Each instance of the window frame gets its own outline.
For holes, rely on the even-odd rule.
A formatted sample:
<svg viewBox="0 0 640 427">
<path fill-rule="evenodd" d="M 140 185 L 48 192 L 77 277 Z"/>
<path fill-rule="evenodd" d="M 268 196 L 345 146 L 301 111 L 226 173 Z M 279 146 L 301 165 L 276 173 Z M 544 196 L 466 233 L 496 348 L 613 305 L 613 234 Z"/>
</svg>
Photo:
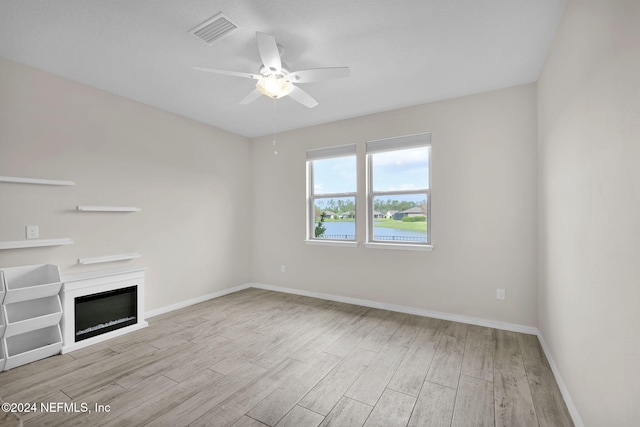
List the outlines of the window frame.
<svg viewBox="0 0 640 427">
<path fill-rule="evenodd" d="M 432 185 L 431 133 L 421 133 L 412 135 L 367 141 L 366 150 L 366 234 L 365 247 L 372 248 L 416 250 L 432 250 L 432 219 L 431 210 L 432 198 L 431 193 Z M 427 226 L 426 242 L 374 240 L 374 199 L 381 196 L 426 195 L 427 208 L 425 213 Z M 426 146 L 428 155 L 427 165 L 428 169 L 428 187 L 412 190 L 374 191 L 373 155 L 377 153 L 398 151 Z"/>
<path fill-rule="evenodd" d="M 357 157 L 356 144 L 348 144 L 337 146 L 307 150 L 306 155 L 307 190 L 306 215 L 306 238 L 305 242 L 309 244 L 332 245 L 357 246 L 358 242 L 357 223 L 358 213 L 358 161 Z M 354 239 L 335 239 L 319 238 L 315 237 L 315 200 L 319 199 L 336 198 L 342 198 L 345 197 L 351 197 L 354 201 Z M 354 157 L 354 163 L 356 176 L 355 189 L 353 192 L 346 192 L 315 194 L 314 168 L 313 162 L 317 160 L 322 160 L 341 157 Z"/>
</svg>

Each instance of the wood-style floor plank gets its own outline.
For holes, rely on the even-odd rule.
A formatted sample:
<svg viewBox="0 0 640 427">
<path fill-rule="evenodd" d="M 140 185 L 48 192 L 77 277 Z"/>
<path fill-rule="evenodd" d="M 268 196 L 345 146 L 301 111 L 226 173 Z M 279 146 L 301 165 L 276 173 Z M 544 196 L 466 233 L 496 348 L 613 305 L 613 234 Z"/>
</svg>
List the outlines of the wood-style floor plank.
<svg viewBox="0 0 640 427">
<path fill-rule="evenodd" d="M 456 395 L 456 390 L 439 384 L 425 382 L 418 397 L 407 427 L 450 427 L 451 425 Z"/>
<path fill-rule="evenodd" d="M 494 412 L 494 400 L 493 383 L 480 379 L 462 375 L 460 381 L 456 398 L 454 410 L 452 426 L 457 427 L 493 427 L 495 423 Z"/>
<path fill-rule="evenodd" d="M 343 397 L 326 417 L 320 427 L 341 427 L 346 426 L 359 427 L 363 426 L 373 408 L 370 406 L 347 397 Z"/>
<path fill-rule="evenodd" d="M 495 373 L 494 387 L 495 397 L 495 423 L 496 427 L 537 427 L 538 423 L 529 387 L 526 376 L 507 371 L 501 371 L 497 370 Z"/>
<path fill-rule="evenodd" d="M 505 370 L 520 374 L 525 374 L 524 364 L 518 340 L 518 334 L 514 332 L 498 330 L 496 333 L 496 346 L 494 360 L 494 368 L 500 370 Z"/>
<path fill-rule="evenodd" d="M 418 340 L 414 340 L 411 346 L 395 372 L 388 386 L 388 388 L 416 397 L 417 397 L 427 374 L 437 349 L 438 341 Z"/>
<path fill-rule="evenodd" d="M 465 343 L 466 342 L 448 335 L 443 335 L 441 338 L 429 370 L 426 377 L 427 381 L 443 385 L 452 388 L 457 388 L 460 375 Z"/>
<path fill-rule="evenodd" d="M 25 426 L 188 426 L 272 427 L 277 426 L 340 426 L 407 425 L 412 427 L 466 425 L 525 426 L 573 426 L 542 349 L 535 336 L 270 291 L 249 289 L 151 318 L 149 327 L 66 354 L 52 357 L 0 373 L 0 397 L 9 402 L 58 402 L 72 405 L 109 405 L 109 413 L 61 411 L 16 414 L 2 422 L 23 422 Z"/>
<path fill-rule="evenodd" d="M 370 362 L 376 355 L 376 353 L 362 349 L 357 349 L 348 355 L 324 378 L 301 400 L 300 405 L 320 414 L 325 415 L 329 413 L 333 407 L 344 395 Z"/>
<path fill-rule="evenodd" d="M 377 355 L 356 381 L 344 395 L 359 401 L 372 406 L 376 404 L 395 372 L 406 352 L 408 348 L 390 345 L 386 345 Z"/>
<path fill-rule="evenodd" d="M 415 404 L 416 398 L 387 388 L 383 393 L 367 420 L 364 427 L 403 427 L 407 425 Z"/>
<path fill-rule="evenodd" d="M 461 373 L 465 375 L 483 379 L 487 381 L 493 381 L 494 373 L 494 369 L 493 365 L 495 346 L 495 339 L 493 336 L 481 333 L 469 332 L 467 335 Z"/>
<path fill-rule="evenodd" d="M 574 425 L 551 370 L 549 367 L 540 365 L 532 365 L 527 368 L 527 376 L 537 417 L 540 427 L 571 427 Z"/>
<path fill-rule="evenodd" d="M 247 412 L 249 416 L 268 425 L 274 425 L 281 419 L 321 380 L 336 366 L 339 361 L 339 357 L 326 353 L 322 353 L 314 363 L 307 364 L 307 366 L 296 375 L 285 382 L 276 390 L 260 402 Z"/>
<path fill-rule="evenodd" d="M 318 427 L 324 418 L 323 416 L 300 406 L 295 406 L 275 427 L 299 427 L 303 426 L 312 427 Z"/>
</svg>

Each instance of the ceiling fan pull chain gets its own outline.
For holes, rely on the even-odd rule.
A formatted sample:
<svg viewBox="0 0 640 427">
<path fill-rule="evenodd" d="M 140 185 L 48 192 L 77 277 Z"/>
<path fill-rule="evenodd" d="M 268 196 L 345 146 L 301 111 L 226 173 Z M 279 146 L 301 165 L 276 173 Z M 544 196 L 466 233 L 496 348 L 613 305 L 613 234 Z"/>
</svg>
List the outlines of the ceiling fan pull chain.
<svg viewBox="0 0 640 427">
<path fill-rule="evenodd" d="M 272 136 L 272 144 L 274 148 L 274 155 L 277 157 L 278 153 L 276 149 L 276 117 L 277 119 L 276 112 L 276 99 L 272 99 L 272 103 L 273 107 L 272 106 L 273 115 L 272 120 L 273 118 L 272 127 L 273 125 Z"/>
</svg>

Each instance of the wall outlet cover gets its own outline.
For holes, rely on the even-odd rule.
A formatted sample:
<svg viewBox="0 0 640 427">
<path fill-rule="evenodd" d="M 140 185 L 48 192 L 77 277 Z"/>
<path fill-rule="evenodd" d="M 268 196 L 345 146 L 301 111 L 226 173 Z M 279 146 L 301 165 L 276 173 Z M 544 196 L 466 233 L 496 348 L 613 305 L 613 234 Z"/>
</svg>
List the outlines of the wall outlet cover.
<svg viewBox="0 0 640 427">
<path fill-rule="evenodd" d="M 36 225 L 27 225 L 26 228 L 26 238 L 29 239 L 37 239 L 39 236 L 39 227 Z"/>
</svg>

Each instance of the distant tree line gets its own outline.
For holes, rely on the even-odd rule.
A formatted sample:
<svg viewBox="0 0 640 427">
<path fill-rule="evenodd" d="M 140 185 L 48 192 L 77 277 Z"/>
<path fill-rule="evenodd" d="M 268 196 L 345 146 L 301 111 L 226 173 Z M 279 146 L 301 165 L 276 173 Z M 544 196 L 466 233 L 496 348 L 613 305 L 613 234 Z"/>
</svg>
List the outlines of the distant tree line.
<svg viewBox="0 0 640 427">
<path fill-rule="evenodd" d="M 355 212 L 355 202 L 351 199 L 346 200 L 340 199 L 330 199 L 328 200 L 316 200 L 315 204 L 316 212 L 316 216 L 319 216 L 321 211 L 329 211 L 338 215 L 350 212 Z M 409 201 L 389 200 L 384 201 L 380 200 L 374 200 L 374 210 L 385 214 L 390 211 L 403 211 L 415 207 L 424 207 L 426 204 L 426 200 L 418 202 Z"/>
</svg>

